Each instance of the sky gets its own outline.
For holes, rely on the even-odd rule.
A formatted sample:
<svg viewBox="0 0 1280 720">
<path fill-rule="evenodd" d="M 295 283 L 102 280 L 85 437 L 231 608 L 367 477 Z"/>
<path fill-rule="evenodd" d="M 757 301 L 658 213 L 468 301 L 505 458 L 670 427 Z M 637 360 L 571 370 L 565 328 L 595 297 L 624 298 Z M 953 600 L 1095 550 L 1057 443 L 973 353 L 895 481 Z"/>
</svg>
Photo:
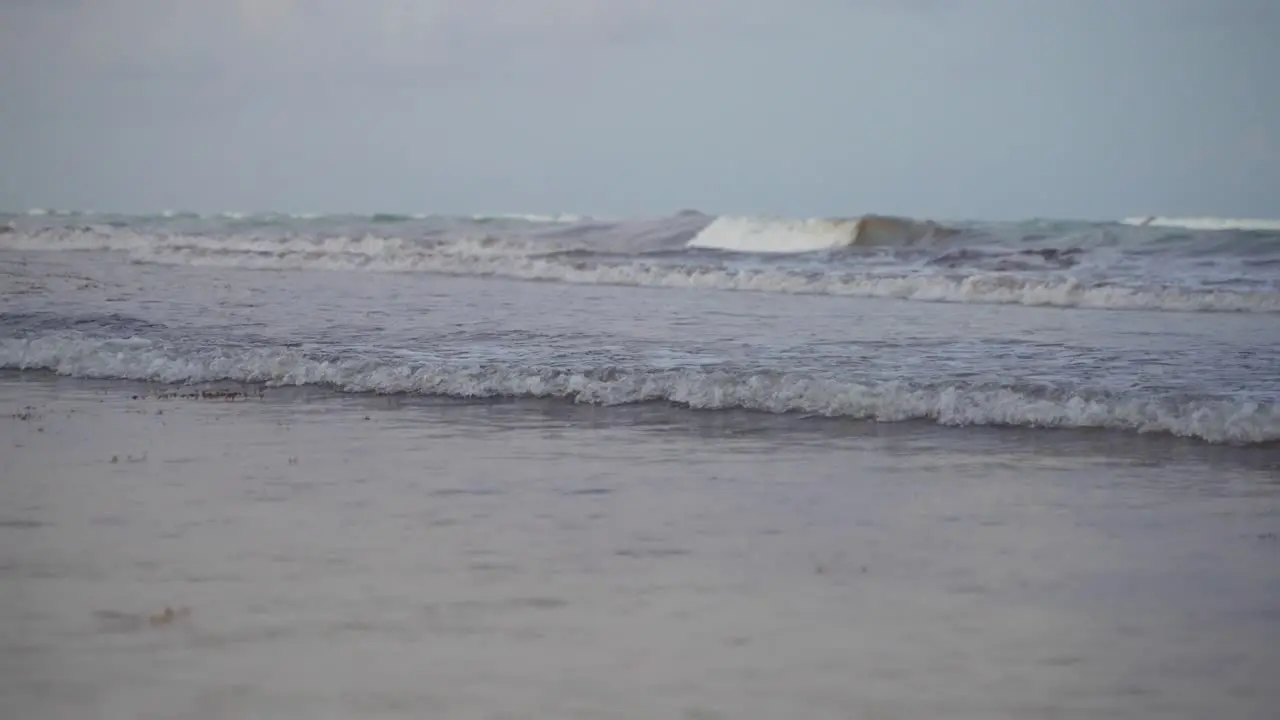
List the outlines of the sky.
<svg viewBox="0 0 1280 720">
<path fill-rule="evenodd" d="M 1111 218 L 1145 214 L 1280 218 L 1280 2 L 1270 0 L 377 0 L 0 0 L 0 207 L 142 212 L 165 210 L 325 212 L 564 212 L 633 217 L 681 210 L 797 217 L 888 213 L 940 219 Z"/>
</svg>

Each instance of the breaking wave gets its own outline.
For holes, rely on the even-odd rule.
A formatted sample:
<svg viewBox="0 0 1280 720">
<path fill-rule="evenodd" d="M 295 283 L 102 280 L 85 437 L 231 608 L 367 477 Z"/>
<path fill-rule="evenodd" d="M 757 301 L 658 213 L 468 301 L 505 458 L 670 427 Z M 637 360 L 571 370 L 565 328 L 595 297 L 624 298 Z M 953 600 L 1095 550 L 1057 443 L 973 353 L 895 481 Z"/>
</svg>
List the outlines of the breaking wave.
<svg viewBox="0 0 1280 720">
<path fill-rule="evenodd" d="M 552 214 L 508 213 L 501 213 L 490 215 L 475 215 L 471 217 L 475 220 L 480 221 L 497 219 L 498 220 L 515 220 L 538 224 L 569 224 L 583 222 L 591 218 L 586 216 L 566 213 Z"/>
<path fill-rule="evenodd" d="M 364 218 L 376 222 L 389 222 L 452 217 L 448 214 L 380 212 L 368 214 L 296 212 L 292 213 L 278 212 L 251 212 L 232 210 L 213 212 L 199 212 L 188 210 L 164 209 L 151 216 L 145 215 L 136 216 L 142 219 L 153 217 L 169 219 L 180 218 L 216 218 L 236 220 L 257 219 L 282 219 Z M 569 213 L 491 213 L 471 215 L 473 220 L 512 220 L 533 223 L 573 223 L 591 219 L 592 216 Z M 23 213 L 30 217 L 46 217 L 57 216 L 66 217 L 99 215 L 93 211 L 83 210 L 43 208 L 30 208 Z"/>
<path fill-rule="evenodd" d="M 123 231 L 84 231 L 51 235 L 4 234 L 3 244 L 14 249 L 110 250 L 128 252 L 134 262 L 184 266 L 210 266 L 262 270 L 351 270 L 503 277 L 512 279 L 603 285 L 825 295 L 937 302 L 1188 312 L 1280 313 L 1280 293 L 1264 290 L 1246 291 L 1205 288 L 1133 286 L 1086 280 L 1067 274 L 1002 272 L 952 268 L 907 274 L 894 267 L 868 272 L 831 267 L 727 266 L 713 263 L 663 262 L 634 255 L 609 259 L 575 254 L 575 243 L 544 242 L 528 237 L 477 236 L 422 242 L 376 236 L 327 238 L 181 235 L 156 235 Z"/>
<path fill-rule="evenodd" d="M 1280 441 L 1280 405 L 1235 399 L 1140 396 L 956 382 L 924 385 L 903 381 L 864 383 L 801 373 L 702 368 L 670 369 L 608 367 L 567 368 L 500 362 L 469 364 L 433 361 L 411 362 L 399 359 L 317 357 L 294 347 L 225 347 L 188 351 L 148 339 L 110 340 L 69 332 L 30 338 L 0 340 L 0 368 L 8 370 L 42 370 L 75 377 L 182 383 L 233 381 L 280 386 L 321 385 L 352 393 L 415 394 L 465 398 L 534 397 L 607 405 L 665 401 L 698 410 L 740 409 L 774 413 L 792 413 L 883 422 L 926 420 L 949 426 L 980 425 L 1043 428 L 1091 428 L 1174 435 L 1220 444 L 1254 444 Z"/>
<path fill-rule="evenodd" d="M 1186 218 L 1155 216 L 1136 216 L 1122 219 L 1122 224 L 1136 226 L 1149 227 L 1179 228 L 1188 230 L 1211 231 L 1240 230 L 1247 231 L 1280 232 L 1280 220 L 1203 217 L 1190 217 Z"/>
<path fill-rule="evenodd" d="M 188 227 L 182 219 L 155 225 L 153 219 L 79 218 L 74 222 L 15 219 L 0 227 L 0 249 L 31 251 L 108 251 L 126 253 L 135 263 L 273 270 L 371 271 L 485 276 L 566 283 L 869 297 L 922 301 L 1182 312 L 1280 313 L 1280 236 L 1241 235 L 1231 232 L 1171 232 L 1113 223 L 1088 225 L 1041 222 L 1002 226 L 944 226 L 931 221 L 875 215 L 845 220 L 789 220 L 705 215 L 687 210 L 671 217 L 623 221 L 586 220 L 572 216 L 514 220 L 484 219 L 417 220 L 407 216 L 320 222 L 289 220 L 263 225 L 226 220 Z"/>
<path fill-rule="evenodd" d="M 723 216 L 716 219 L 688 243 L 689 247 L 749 253 L 797 253 L 836 249 L 854 246 L 907 246 L 927 240 L 949 237 L 959 232 L 928 221 L 886 216 L 866 215 L 851 219 L 819 219 L 797 220 Z"/>
</svg>

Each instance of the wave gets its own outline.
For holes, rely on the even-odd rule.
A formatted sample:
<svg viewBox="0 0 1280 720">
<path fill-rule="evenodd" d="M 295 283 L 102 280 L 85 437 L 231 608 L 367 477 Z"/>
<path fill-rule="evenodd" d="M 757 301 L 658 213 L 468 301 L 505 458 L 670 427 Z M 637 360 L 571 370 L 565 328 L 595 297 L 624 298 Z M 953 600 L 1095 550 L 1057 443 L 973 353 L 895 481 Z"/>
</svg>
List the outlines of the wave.
<svg viewBox="0 0 1280 720">
<path fill-rule="evenodd" d="M 29 217 L 34 218 L 57 217 L 72 217 L 90 215 L 96 214 L 91 211 L 69 209 L 49 208 L 38 208 L 34 207 L 26 210 L 24 214 Z"/>
<path fill-rule="evenodd" d="M 1184 218 L 1156 216 L 1137 216 L 1122 219 L 1121 224 L 1145 227 L 1159 227 L 1206 231 L 1240 230 L 1245 231 L 1280 232 L 1280 220 L 1219 218 L 1213 217 L 1190 217 Z"/>
<path fill-rule="evenodd" d="M 750 253 L 797 253 L 829 250 L 855 246 L 907 246 L 931 239 L 940 239 L 959 233 L 934 222 L 887 216 L 865 215 L 850 219 L 819 219 L 797 220 L 726 216 L 717 218 L 688 243 L 688 247 Z"/>
<path fill-rule="evenodd" d="M 252 220 L 277 220 L 362 219 L 377 223 L 389 223 L 431 219 L 467 219 L 479 222 L 494 221 L 512 221 L 530 224 L 566 224 L 603 219 L 596 216 L 568 213 L 485 213 L 469 215 L 453 215 L 445 213 L 378 212 L 370 213 L 331 213 L 229 210 L 210 212 L 200 212 L 189 210 L 165 209 L 149 214 L 103 213 L 87 210 L 40 208 L 29 208 L 23 214 L 31 218 L 82 217 L 128 217 L 143 221 L 157 219 L 217 219 L 237 221 Z M 0 210 L 0 215 L 11 214 Z"/>
<path fill-rule="evenodd" d="M 891 269 L 878 272 L 841 271 L 837 268 L 733 267 L 711 264 L 656 262 L 633 256 L 610 262 L 573 253 L 582 245 L 539 242 L 524 236 L 501 237 L 488 235 L 431 241 L 413 241 L 369 235 L 357 238 L 260 237 L 246 234 L 225 236 L 173 235 L 92 231 L 30 235 L 19 233 L 0 234 L 0 245 L 16 249 L 106 250 L 127 251 L 134 262 L 165 265 L 230 267 L 257 270 L 330 270 L 448 274 L 581 284 L 845 296 L 937 302 L 1184 312 L 1280 313 L 1280 293 L 1262 290 L 1250 291 L 1177 287 L 1135 287 L 1086 281 L 1070 275 L 944 269 L 933 271 Z"/>
<path fill-rule="evenodd" d="M 564 213 L 556 214 L 499 213 L 497 214 L 484 214 L 470 216 L 474 220 L 478 221 L 501 220 L 513 220 L 536 224 L 571 224 L 594 219 L 588 216 Z"/>
<path fill-rule="evenodd" d="M 452 239 L 413 241 L 402 238 L 368 234 L 357 237 L 341 236 L 322 237 L 304 236 L 264 237 L 252 234 L 208 235 L 176 233 L 158 234 L 87 227 L 69 232 L 26 234 L 15 233 L 4 240 L 4 246 L 17 250 L 112 251 L 129 252 L 135 261 L 165 264 L 214 264 L 264 269 L 257 260 L 273 257 L 283 261 L 281 268 L 302 269 L 314 261 L 316 268 L 353 269 L 365 266 L 373 258 L 404 259 L 433 254 L 483 256 L 502 254 L 526 256 L 560 249 L 545 244 L 539 247 L 523 237 L 507 238 L 481 234 Z M 214 262 L 200 262 L 203 257 Z M 301 264 L 286 262 L 293 259 Z"/>
<path fill-rule="evenodd" d="M 319 385 L 351 393 L 412 394 L 468 398 L 554 398 L 601 405 L 668 402 L 698 410 L 739 409 L 775 413 L 791 413 L 882 422 L 928 420 L 947 426 L 983 425 L 1043 428 L 1090 428 L 1166 434 L 1221 444 L 1256 444 L 1280 441 L 1280 406 L 1270 403 L 1214 398 L 1121 397 L 1107 394 L 955 383 L 921 386 L 907 382 L 865 383 L 797 373 L 705 368 L 663 369 L 605 367 L 566 368 L 505 363 L 467 364 L 376 359 L 367 357 L 319 358 L 293 347 L 213 348 L 190 352 L 148 339 L 99 339 L 73 332 L 32 338 L 0 340 L 0 370 L 45 370 L 66 376 L 185 384 L 232 381 L 279 386 Z"/>
</svg>

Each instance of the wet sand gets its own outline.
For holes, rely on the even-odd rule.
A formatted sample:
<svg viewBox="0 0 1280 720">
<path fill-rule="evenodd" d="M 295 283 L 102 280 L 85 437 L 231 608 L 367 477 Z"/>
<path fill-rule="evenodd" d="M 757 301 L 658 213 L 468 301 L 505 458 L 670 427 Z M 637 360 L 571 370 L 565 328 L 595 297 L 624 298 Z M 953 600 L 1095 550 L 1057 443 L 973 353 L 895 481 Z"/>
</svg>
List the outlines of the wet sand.
<svg viewBox="0 0 1280 720">
<path fill-rule="evenodd" d="M 0 715 L 11 718 L 1264 718 L 1280 700 L 1273 676 L 1280 658 L 1280 450 L 1215 448 L 1194 442 L 1096 433 L 940 428 L 927 424 L 871 425 L 736 413 L 700 414 L 668 407 L 602 408 L 531 402 L 473 404 L 276 390 L 229 398 L 165 396 L 174 388 L 6 374 L 0 383 Z"/>
</svg>

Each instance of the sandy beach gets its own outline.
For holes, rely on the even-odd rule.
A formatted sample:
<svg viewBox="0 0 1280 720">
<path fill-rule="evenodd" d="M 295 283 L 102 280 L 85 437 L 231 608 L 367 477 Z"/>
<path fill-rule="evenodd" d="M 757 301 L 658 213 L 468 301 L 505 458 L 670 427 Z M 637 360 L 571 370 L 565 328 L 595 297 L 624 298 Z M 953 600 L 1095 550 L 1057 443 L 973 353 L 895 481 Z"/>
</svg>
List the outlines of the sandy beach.
<svg viewBox="0 0 1280 720">
<path fill-rule="evenodd" d="M 247 395 L 192 397 L 188 388 L 8 374 L 0 386 L 0 573 L 0 700 L 5 718 L 529 718 L 798 718 L 1261 717 L 1280 698 L 1269 678 L 1280 657 L 1274 452 L 1246 453 L 1172 441 L 1064 433 L 1049 443 L 1027 442 L 1030 433 L 944 430 L 928 425 L 841 427 L 747 414 L 693 415 L 660 407 L 608 408 L 532 402 L 476 404 L 235 387 Z"/>
</svg>

